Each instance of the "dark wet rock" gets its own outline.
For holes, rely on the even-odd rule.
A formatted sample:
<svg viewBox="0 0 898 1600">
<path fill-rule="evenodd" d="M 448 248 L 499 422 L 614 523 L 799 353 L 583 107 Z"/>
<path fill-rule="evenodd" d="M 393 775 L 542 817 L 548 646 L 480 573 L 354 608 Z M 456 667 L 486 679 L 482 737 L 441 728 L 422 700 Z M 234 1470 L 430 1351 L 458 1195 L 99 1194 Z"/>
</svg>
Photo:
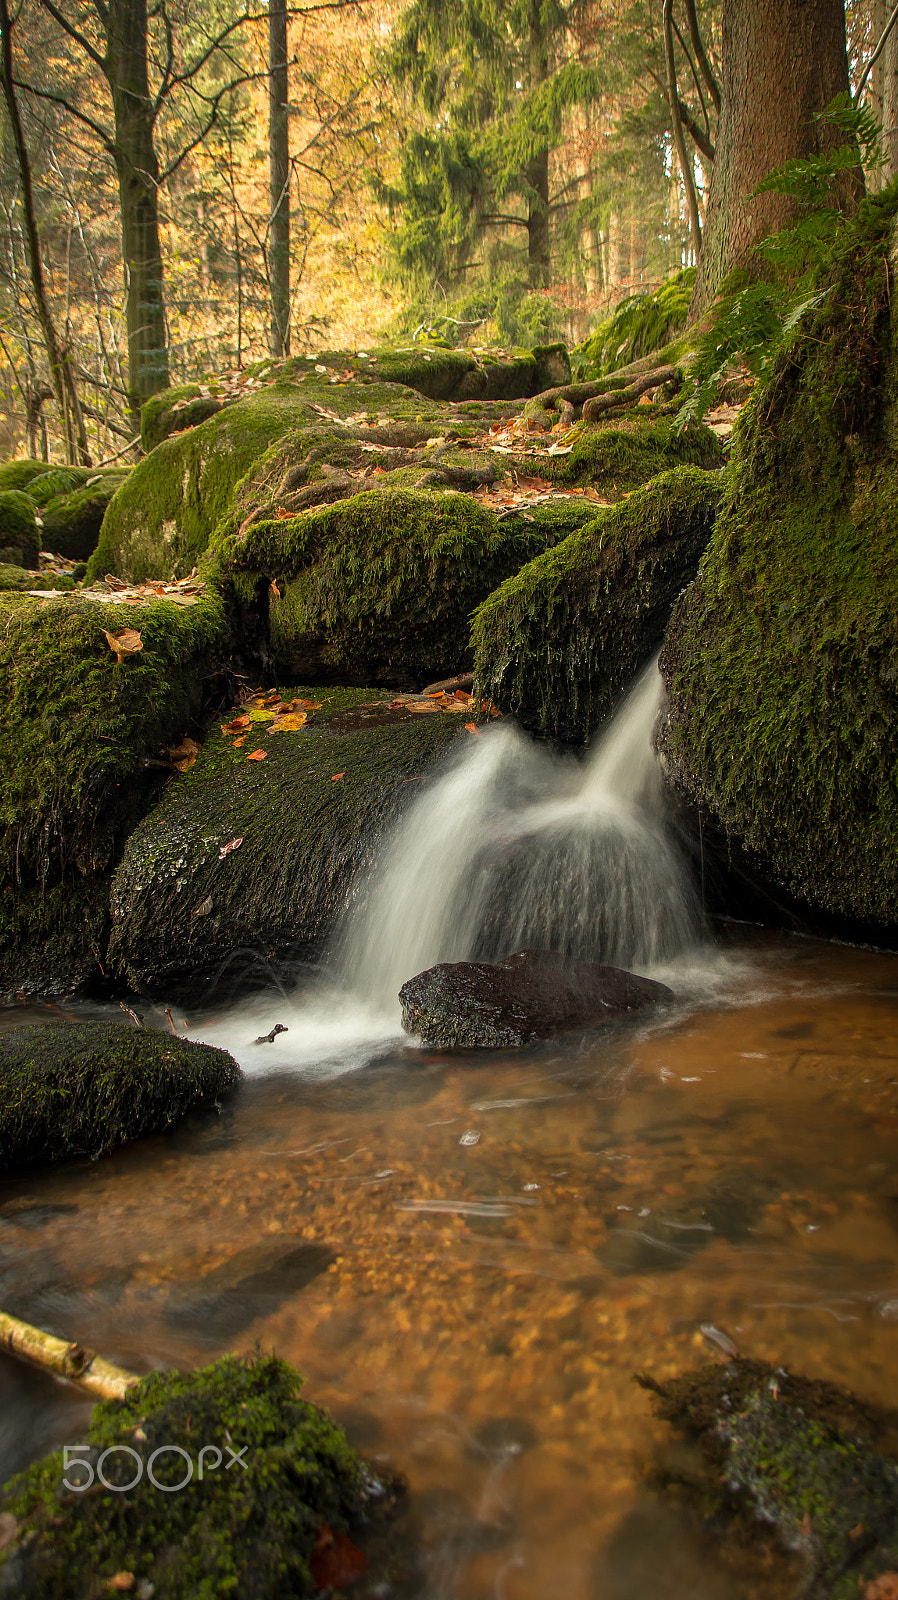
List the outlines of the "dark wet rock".
<svg viewBox="0 0 898 1600">
<path fill-rule="evenodd" d="M 70 1467 L 69 1479 L 86 1485 L 79 1493 L 65 1493 L 60 1486 L 67 1467 L 61 1453 L 45 1458 L 6 1486 L 0 1510 L 16 1522 L 14 1542 L 0 1553 L 0 1596 L 26 1600 L 85 1600 L 122 1591 L 124 1573 L 131 1594 L 185 1600 L 229 1594 L 273 1600 L 287 1595 L 306 1600 L 326 1587 L 315 1573 L 314 1551 L 324 1524 L 338 1537 L 345 1533 L 371 1556 L 370 1593 L 378 1594 L 377 1581 L 391 1575 L 389 1552 L 381 1548 L 404 1487 L 394 1476 L 369 1468 L 330 1417 L 302 1398 L 300 1374 L 272 1355 L 241 1358 L 230 1356 L 192 1373 L 151 1373 L 124 1400 L 96 1406 L 79 1457 L 96 1469 L 105 1451 L 103 1479 L 129 1491 L 109 1493 L 98 1475 L 86 1484 L 86 1468 Z M 197 1460 L 204 1445 L 207 1449 L 200 1480 Z M 390 1581 L 379 1592 L 395 1592 Z"/>
<path fill-rule="evenodd" d="M 130 1141 L 162 1130 L 191 1110 L 207 1106 L 236 1085 L 243 1074 L 231 1055 L 220 1049 L 123 1024 L 59 1022 L 42 1026 L 24 1026 L 0 1035 L 0 1174 L 85 1154 L 94 1157 Z"/>
<path fill-rule="evenodd" d="M 441 963 L 405 982 L 400 992 L 403 1028 L 419 1036 L 426 1045 L 456 1048 L 503 1048 L 581 1028 L 598 1027 L 630 1012 L 674 999 L 667 986 L 612 967 L 573 961 L 537 951 L 523 951 L 495 964 L 477 962 Z"/>
<path fill-rule="evenodd" d="M 736 1527 L 739 1536 L 762 1546 L 772 1528 L 782 1549 L 799 1557 L 805 1573 L 799 1591 L 810 1600 L 843 1600 L 863 1593 L 867 1582 L 898 1567 L 898 1415 L 862 1401 L 834 1385 L 806 1379 L 752 1360 L 736 1359 L 685 1374 L 662 1384 L 643 1374 L 638 1381 L 654 1393 L 660 1416 L 699 1440 L 704 1470 L 674 1486 L 714 1519 L 719 1529 Z"/>
<path fill-rule="evenodd" d="M 273 966 L 291 977 L 299 965 L 316 957 L 351 900 L 357 871 L 372 865 L 383 830 L 422 789 L 421 779 L 462 730 L 463 717 L 449 713 L 409 714 L 385 726 L 346 726 L 343 719 L 354 704 L 372 700 L 372 691 L 284 689 L 286 698 L 315 698 L 321 705 L 298 730 L 274 734 L 268 724 L 253 721 L 244 746 L 237 748 L 215 728 L 194 766 L 171 785 L 158 805 L 130 837 L 113 879 L 111 900 L 113 925 L 107 961 L 140 992 L 184 998 L 203 996 L 219 978 L 228 994 L 270 981 Z M 247 761 L 258 748 L 266 751 L 265 761 Z M 238 848 L 223 850 L 234 839 L 242 840 Z"/>
</svg>

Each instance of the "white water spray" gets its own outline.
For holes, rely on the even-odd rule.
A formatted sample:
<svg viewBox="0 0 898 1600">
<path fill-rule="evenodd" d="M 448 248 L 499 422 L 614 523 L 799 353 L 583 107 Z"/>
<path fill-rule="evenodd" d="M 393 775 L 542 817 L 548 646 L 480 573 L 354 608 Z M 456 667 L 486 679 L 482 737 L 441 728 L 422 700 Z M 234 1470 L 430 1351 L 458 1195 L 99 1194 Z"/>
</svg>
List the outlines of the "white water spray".
<svg viewBox="0 0 898 1600">
<path fill-rule="evenodd" d="M 554 755 L 509 724 L 492 725 L 469 739 L 449 770 L 423 793 L 394 832 L 365 889 L 362 907 L 353 911 L 339 937 L 325 986 L 277 1009 L 291 1032 L 277 1046 L 277 1064 L 357 1066 L 372 1043 L 399 1033 L 398 990 L 407 979 L 439 961 L 496 960 L 528 947 L 645 972 L 668 966 L 700 941 L 702 921 L 687 869 L 667 828 L 660 771 L 651 740 L 665 691 L 655 662 L 645 670 L 586 761 Z M 270 1045 L 260 1045 L 248 1055 L 245 1042 L 253 1016 L 271 1013 L 270 997 L 240 1009 L 241 1046 L 238 1050 L 236 1026 L 222 1039 L 247 1066 L 275 1065 Z"/>
</svg>

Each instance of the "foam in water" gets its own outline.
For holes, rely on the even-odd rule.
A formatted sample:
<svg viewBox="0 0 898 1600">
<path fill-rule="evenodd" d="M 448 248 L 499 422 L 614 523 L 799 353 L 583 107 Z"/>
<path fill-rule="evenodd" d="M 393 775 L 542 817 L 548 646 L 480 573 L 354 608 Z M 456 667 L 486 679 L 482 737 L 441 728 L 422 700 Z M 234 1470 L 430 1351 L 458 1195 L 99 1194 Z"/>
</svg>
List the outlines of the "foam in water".
<svg viewBox="0 0 898 1600">
<path fill-rule="evenodd" d="M 249 1068 L 290 1065 L 345 1070 L 370 1057 L 372 1043 L 400 1037 L 398 991 L 405 980 L 439 961 L 496 960 L 523 948 L 538 948 L 643 972 L 666 970 L 700 941 L 702 920 L 686 866 L 667 828 L 659 765 L 651 742 L 663 696 L 663 683 L 654 661 L 641 676 L 587 761 L 554 755 L 509 724 L 494 724 L 470 739 L 449 770 L 423 794 L 394 832 L 362 900 L 340 933 L 324 985 L 286 1005 L 261 996 L 213 1031 Z M 254 1026 L 266 1033 L 276 1019 L 291 1030 L 275 1044 L 246 1048 Z"/>
</svg>

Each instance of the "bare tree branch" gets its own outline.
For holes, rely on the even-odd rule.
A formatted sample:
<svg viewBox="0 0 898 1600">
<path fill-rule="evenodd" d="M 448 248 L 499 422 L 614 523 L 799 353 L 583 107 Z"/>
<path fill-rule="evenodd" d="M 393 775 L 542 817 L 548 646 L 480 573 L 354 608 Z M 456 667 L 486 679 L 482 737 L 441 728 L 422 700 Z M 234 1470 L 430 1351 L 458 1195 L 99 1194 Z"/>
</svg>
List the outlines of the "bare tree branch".
<svg viewBox="0 0 898 1600">
<path fill-rule="evenodd" d="M 709 92 L 715 111 L 719 114 L 721 106 L 721 94 L 719 84 L 710 64 L 701 36 L 696 13 L 695 0 L 685 0 L 687 23 L 695 56 Z"/>
</svg>

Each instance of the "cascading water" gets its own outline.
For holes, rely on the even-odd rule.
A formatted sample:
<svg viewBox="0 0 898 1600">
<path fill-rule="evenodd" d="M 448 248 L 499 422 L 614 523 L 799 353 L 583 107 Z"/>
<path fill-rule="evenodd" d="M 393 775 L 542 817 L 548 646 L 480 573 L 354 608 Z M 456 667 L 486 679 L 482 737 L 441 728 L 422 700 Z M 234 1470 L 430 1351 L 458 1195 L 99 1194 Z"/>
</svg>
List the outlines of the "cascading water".
<svg viewBox="0 0 898 1600">
<path fill-rule="evenodd" d="M 659 764 L 652 747 L 652 733 L 663 699 L 663 683 L 654 661 L 639 680 L 586 763 L 557 757 L 530 741 L 514 726 L 492 726 L 472 743 L 464 758 L 419 801 L 399 829 L 370 887 L 366 906 L 346 930 L 339 960 L 347 984 L 369 1005 L 393 999 L 406 979 L 439 961 L 495 960 L 529 947 L 644 971 L 678 955 L 700 937 L 700 917 L 685 865 L 667 830 Z"/>
<path fill-rule="evenodd" d="M 667 826 L 659 763 L 651 743 L 664 691 L 655 661 L 640 677 L 586 761 L 555 755 L 509 724 L 494 724 L 468 740 L 448 771 L 423 793 L 397 828 L 340 935 L 319 988 L 278 1004 L 278 1017 L 291 1031 L 278 1045 L 277 1065 L 357 1067 L 372 1045 L 399 1032 L 399 990 L 405 980 L 439 961 L 495 960 L 529 947 L 645 972 L 666 968 L 701 940 L 702 920 L 686 865 Z M 246 1040 L 256 1016 L 270 1028 L 271 998 L 244 1006 L 216 1035 L 247 1066 L 276 1064 L 268 1044 L 247 1051 Z"/>
</svg>

